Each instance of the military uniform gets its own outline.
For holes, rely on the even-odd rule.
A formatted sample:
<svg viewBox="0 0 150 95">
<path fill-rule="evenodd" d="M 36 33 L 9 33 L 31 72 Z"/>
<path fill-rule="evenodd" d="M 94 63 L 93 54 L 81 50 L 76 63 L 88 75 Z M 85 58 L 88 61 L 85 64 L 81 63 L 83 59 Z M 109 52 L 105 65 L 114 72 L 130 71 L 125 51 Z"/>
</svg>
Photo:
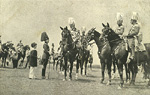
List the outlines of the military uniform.
<svg viewBox="0 0 150 95">
<path fill-rule="evenodd" d="M 124 32 L 124 26 L 122 24 L 121 26 L 117 26 L 115 30 L 115 33 L 119 35 L 120 36 L 122 36 Z"/>
<path fill-rule="evenodd" d="M 80 38 L 81 40 L 80 31 L 75 28 L 76 29 L 69 29 L 71 32 L 72 38 L 73 40 L 76 44 L 77 48 L 81 48 L 81 45 Z"/>
<path fill-rule="evenodd" d="M 70 30 L 72 37 L 73 40 L 76 44 L 76 46 L 78 49 L 81 48 L 81 43 L 80 38 L 81 40 L 80 35 L 80 31 L 75 28 L 75 22 L 74 18 L 71 18 L 71 16 L 68 20 L 68 22 L 70 26 L 69 30 Z"/>
<path fill-rule="evenodd" d="M 42 77 L 45 77 L 46 65 L 47 67 L 49 56 L 50 56 L 49 52 L 49 48 L 48 43 L 45 43 L 43 46 L 44 52 L 43 50 L 42 62 L 43 66 L 42 71 Z"/>
<path fill-rule="evenodd" d="M 140 29 L 140 27 L 138 23 L 137 23 L 133 25 L 129 31 L 129 33 L 127 37 L 128 39 L 128 43 L 129 47 L 131 50 L 132 57 L 134 57 L 135 49 L 135 38 L 138 34 Z"/>
<path fill-rule="evenodd" d="M 22 44 L 21 42 L 17 44 L 17 48 L 18 52 L 21 52 L 23 48 L 23 42 Z"/>
<path fill-rule="evenodd" d="M 115 33 L 119 35 L 121 38 L 124 32 L 124 26 L 122 25 L 123 21 L 123 17 L 121 13 L 117 13 L 117 24 L 118 24 L 115 30 Z"/>
</svg>

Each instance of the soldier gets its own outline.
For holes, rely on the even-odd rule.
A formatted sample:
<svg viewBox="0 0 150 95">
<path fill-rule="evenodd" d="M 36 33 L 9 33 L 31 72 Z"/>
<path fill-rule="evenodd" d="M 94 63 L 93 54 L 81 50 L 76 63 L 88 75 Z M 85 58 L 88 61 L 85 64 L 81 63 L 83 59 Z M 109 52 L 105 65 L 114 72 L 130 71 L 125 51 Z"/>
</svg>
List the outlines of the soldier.
<svg viewBox="0 0 150 95">
<path fill-rule="evenodd" d="M 124 27 L 122 23 L 123 23 L 123 17 L 121 13 L 117 13 L 117 26 L 115 30 L 116 35 L 117 33 L 122 39 L 122 36 L 124 32 Z"/>
<path fill-rule="evenodd" d="M 46 36 L 44 42 L 45 40 L 45 42 L 43 46 L 44 52 L 43 50 L 42 62 L 43 66 L 42 71 L 42 79 L 43 79 L 47 78 L 45 77 L 46 67 L 48 63 L 49 55 L 50 57 L 49 51 L 49 47 L 48 42 L 49 44 L 49 38 L 47 37 Z"/>
<path fill-rule="evenodd" d="M 134 12 L 133 13 L 131 20 L 132 27 L 131 28 L 129 31 L 127 38 L 128 39 L 128 43 L 129 47 L 131 50 L 129 54 L 129 59 L 128 57 L 127 63 L 129 63 L 131 59 L 132 60 L 134 58 L 135 50 L 135 38 L 138 34 L 140 29 L 140 27 L 137 21 L 138 19 L 138 13 Z"/>
<path fill-rule="evenodd" d="M 81 44 L 85 47 L 83 48 L 87 49 L 88 43 L 85 37 L 86 28 L 83 26 L 81 29 L 82 33 L 81 40 Z"/>
<path fill-rule="evenodd" d="M 18 52 L 21 52 L 23 48 L 23 44 L 21 39 L 20 42 L 17 44 L 17 48 Z"/>
<path fill-rule="evenodd" d="M 80 31 L 76 29 L 75 24 L 75 20 L 74 19 L 70 17 L 68 20 L 69 25 L 69 29 L 71 32 L 72 38 L 75 43 L 76 43 L 76 46 L 79 50 L 81 48 L 80 35 Z"/>
<path fill-rule="evenodd" d="M 52 43 L 51 54 L 53 57 L 55 52 L 54 49 L 54 43 Z"/>
</svg>

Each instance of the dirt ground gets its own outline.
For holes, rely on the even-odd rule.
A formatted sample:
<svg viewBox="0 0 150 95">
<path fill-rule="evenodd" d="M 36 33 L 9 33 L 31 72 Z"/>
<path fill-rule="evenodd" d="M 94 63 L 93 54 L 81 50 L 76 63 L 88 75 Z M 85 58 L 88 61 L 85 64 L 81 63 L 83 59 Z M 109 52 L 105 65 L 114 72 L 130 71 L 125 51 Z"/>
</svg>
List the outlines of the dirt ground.
<svg viewBox="0 0 150 95">
<path fill-rule="evenodd" d="M 71 81 L 63 81 L 63 74 L 58 71 L 52 69 L 52 65 L 50 65 L 50 78 L 48 79 L 41 79 L 41 72 L 42 66 L 40 65 L 39 64 L 35 71 L 35 72 L 37 79 L 34 79 L 32 80 L 28 78 L 29 71 L 28 67 L 27 69 L 20 68 L 16 69 L 12 69 L 12 65 L 10 65 L 6 68 L 0 68 L 0 95 L 150 95 L 150 87 L 147 87 L 146 85 L 147 83 L 142 78 L 142 73 L 140 72 L 138 73 L 135 86 L 130 86 L 125 82 L 124 88 L 120 89 L 118 89 L 119 79 L 117 76 L 115 79 L 112 79 L 112 85 L 108 86 L 106 86 L 108 79 L 107 72 L 106 74 L 106 78 L 103 85 L 100 82 L 101 74 L 101 70 L 99 66 L 94 65 L 92 70 L 88 69 L 88 75 L 86 76 L 81 76 L 80 74 L 77 80 L 75 78 L 75 67 L 74 65 L 73 76 L 73 80 Z M 48 67 L 47 65 L 47 69 L 46 78 L 48 74 Z M 124 77 L 125 79 L 125 75 L 124 73 Z"/>
</svg>

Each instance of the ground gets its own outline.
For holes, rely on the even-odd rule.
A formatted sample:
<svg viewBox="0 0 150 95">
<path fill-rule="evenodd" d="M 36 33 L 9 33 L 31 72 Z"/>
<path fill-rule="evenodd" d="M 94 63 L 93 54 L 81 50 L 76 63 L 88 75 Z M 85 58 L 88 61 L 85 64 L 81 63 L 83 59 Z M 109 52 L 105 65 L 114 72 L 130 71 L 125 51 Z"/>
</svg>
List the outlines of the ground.
<svg viewBox="0 0 150 95">
<path fill-rule="evenodd" d="M 35 71 L 35 72 L 37 79 L 33 79 L 33 80 L 28 78 L 29 70 L 27 67 L 26 69 L 20 68 L 16 69 L 12 69 L 12 65 L 10 65 L 6 68 L 0 68 L 0 95 L 149 95 L 150 93 L 150 87 L 147 87 L 146 84 L 147 84 L 142 78 L 142 73 L 140 72 L 138 73 L 135 86 L 128 86 L 130 85 L 125 82 L 125 84 L 123 88 L 118 90 L 119 78 L 112 79 L 112 85 L 108 86 L 106 86 L 108 79 L 107 73 L 104 74 L 106 74 L 106 78 L 103 85 L 100 82 L 101 74 L 101 70 L 99 65 L 93 65 L 93 69 L 92 70 L 88 69 L 88 75 L 86 76 L 81 76 L 80 74 L 77 80 L 75 78 L 75 67 L 74 65 L 73 76 L 73 80 L 71 81 L 63 81 L 63 74 L 58 71 L 54 70 L 52 70 L 52 65 L 50 65 L 50 76 L 49 79 L 41 79 L 41 72 L 42 66 L 40 65 L 39 64 Z M 47 66 L 47 70 L 46 77 L 47 77 L 49 70 L 48 68 L 49 66 Z"/>
</svg>

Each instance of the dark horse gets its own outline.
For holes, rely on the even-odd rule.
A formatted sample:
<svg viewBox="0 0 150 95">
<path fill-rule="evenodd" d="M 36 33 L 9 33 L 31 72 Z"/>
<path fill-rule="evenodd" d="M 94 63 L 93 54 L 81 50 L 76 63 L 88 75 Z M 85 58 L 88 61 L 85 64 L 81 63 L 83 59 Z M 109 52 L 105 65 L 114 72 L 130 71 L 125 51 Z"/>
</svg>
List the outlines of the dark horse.
<svg viewBox="0 0 150 95">
<path fill-rule="evenodd" d="M 60 65 L 60 72 L 62 69 L 62 60 L 63 62 L 62 57 L 63 56 L 59 55 L 59 53 L 53 53 L 51 56 L 53 60 L 53 69 L 54 71 L 55 64 L 56 62 L 56 72 L 57 70 L 58 65 Z"/>
<path fill-rule="evenodd" d="M 21 58 L 22 58 L 22 59 L 19 66 L 23 66 L 23 64 L 26 54 L 27 49 L 30 49 L 29 45 L 25 45 L 24 47 L 23 45 L 22 51 L 18 52 L 18 63 Z"/>
<path fill-rule="evenodd" d="M 95 41 L 98 48 L 98 55 L 100 60 L 101 66 L 102 78 L 101 83 L 103 83 L 104 79 L 105 66 L 107 65 L 108 72 L 109 78 L 109 80 L 107 84 L 108 85 L 112 84 L 111 83 L 111 69 L 112 61 L 111 52 L 111 48 L 108 41 L 106 41 L 108 40 L 104 38 L 100 38 L 101 34 L 97 31 L 96 32 L 95 28 L 91 28 L 93 29 L 89 30 L 87 35 L 89 40 L 87 41 L 91 42 L 89 41 L 94 40 Z"/>
<path fill-rule="evenodd" d="M 6 67 L 6 59 L 9 53 L 9 48 L 7 44 L 5 42 L 3 45 L 2 43 L 0 54 L 0 58 L 2 61 L 2 65 L 0 66 L 5 67 Z"/>
<path fill-rule="evenodd" d="M 6 63 L 7 63 L 8 66 L 9 62 L 6 62 L 6 61 L 7 58 L 10 59 L 10 49 L 13 45 L 13 43 L 4 43 L 3 45 L 2 43 L 0 54 L 0 59 L 2 59 L 2 67 L 6 67 Z"/>
<path fill-rule="evenodd" d="M 62 34 L 62 36 L 63 50 L 62 48 L 63 52 L 63 56 L 65 65 L 64 63 L 64 66 L 65 71 L 64 72 L 64 79 L 62 80 L 66 80 L 67 73 L 67 69 L 68 65 L 67 67 L 68 64 L 67 64 L 69 60 L 70 64 L 70 69 L 69 80 L 72 80 L 72 76 L 73 64 L 74 60 L 75 62 L 76 55 L 78 51 L 76 45 L 75 41 L 74 43 L 71 35 L 71 34 L 67 27 L 64 28 L 60 27 L 62 31 L 61 36 Z"/>
<path fill-rule="evenodd" d="M 76 69 L 77 67 L 76 72 L 76 78 L 77 78 L 79 67 L 80 64 L 81 72 L 81 76 L 83 73 L 83 66 L 85 62 L 85 76 L 87 73 L 87 66 L 88 60 L 90 53 L 88 49 L 87 51 L 87 44 L 88 46 L 87 40 L 87 36 L 86 36 L 80 40 L 82 40 L 81 48 L 78 53 L 77 60 L 77 62 Z"/>
<path fill-rule="evenodd" d="M 123 64 L 125 65 L 126 71 L 126 79 L 130 79 L 129 72 L 130 70 L 132 73 L 132 78 L 130 82 L 130 84 L 134 85 L 135 83 L 136 73 L 137 75 L 138 70 L 137 63 L 146 62 L 148 63 L 148 58 L 146 52 L 145 50 L 145 52 L 141 52 L 139 51 L 135 52 L 135 56 L 133 60 L 131 60 L 131 62 L 127 64 L 126 64 L 128 53 L 128 51 L 126 49 L 126 44 L 124 40 L 119 37 L 120 36 L 116 34 L 110 27 L 108 23 L 106 24 L 108 25 L 104 25 L 103 23 L 104 28 L 103 29 L 103 36 L 106 36 L 109 42 L 112 49 L 113 57 L 115 58 L 117 65 L 120 76 L 121 81 L 120 84 L 121 84 L 120 87 L 123 87 L 124 82 L 123 79 Z"/>
</svg>

